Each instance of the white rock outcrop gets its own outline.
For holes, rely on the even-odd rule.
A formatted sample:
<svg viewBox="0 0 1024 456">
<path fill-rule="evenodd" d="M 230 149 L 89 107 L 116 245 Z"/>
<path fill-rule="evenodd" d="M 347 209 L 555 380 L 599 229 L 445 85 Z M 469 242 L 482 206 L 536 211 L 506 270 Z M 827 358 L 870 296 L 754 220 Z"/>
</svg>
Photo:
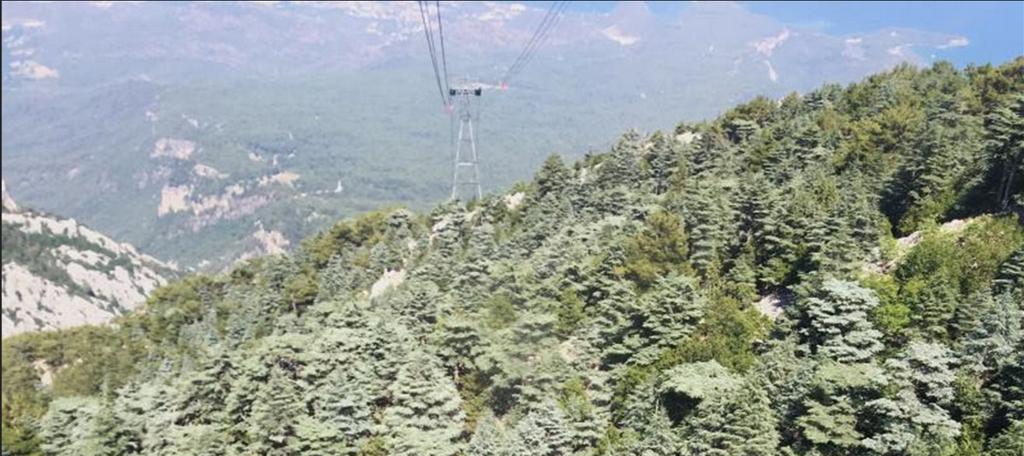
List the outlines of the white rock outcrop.
<svg viewBox="0 0 1024 456">
<path fill-rule="evenodd" d="M 20 233 L 11 244 L 5 243 L 4 262 L 2 270 L 2 332 L 5 337 L 27 331 L 48 330 L 105 322 L 143 303 L 152 291 L 166 283 L 174 268 L 139 252 L 131 245 L 117 242 L 71 219 L 64 219 L 28 211 L 8 211 L 6 202 L 2 217 L 5 233 Z M 18 251 L 22 248 L 32 252 L 30 256 Z"/>
</svg>

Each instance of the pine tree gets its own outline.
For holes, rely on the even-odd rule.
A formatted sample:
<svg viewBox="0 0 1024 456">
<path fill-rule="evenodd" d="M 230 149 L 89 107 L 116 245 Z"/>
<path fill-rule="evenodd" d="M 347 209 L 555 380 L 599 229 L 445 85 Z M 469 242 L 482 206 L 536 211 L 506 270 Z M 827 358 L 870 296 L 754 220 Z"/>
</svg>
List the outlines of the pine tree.
<svg viewBox="0 0 1024 456">
<path fill-rule="evenodd" d="M 998 395 L 996 417 L 1006 423 L 1024 420 L 1024 340 L 1021 340 L 1016 346 L 1010 358 L 997 372 L 991 380 L 989 388 Z"/>
<path fill-rule="evenodd" d="M 466 454 L 477 456 L 515 456 L 510 445 L 509 439 L 502 427 L 501 423 L 496 419 L 492 413 L 487 413 L 480 418 L 468 445 Z"/>
<path fill-rule="evenodd" d="M 246 446 L 246 451 L 266 455 L 282 455 L 292 454 L 305 445 L 297 432 L 297 427 L 306 410 L 301 399 L 301 387 L 291 375 L 295 374 L 283 369 L 271 369 L 265 383 L 258 388 L 253 401 L 251 415 L 248 419 L 246 432 L 250 440 Z"/>
<path fill-rule="evenodd" d="M 1000 293 L 1011 291 L 1015 291 L 1020 295 L 1024 295 L 1024 247 L 1020 247 L 1001 265 L 999 274 L 994 283 L 995 291 Z"/>
<path fill-rule="evenodd" d="M 994 187 L 997 207 L 1005 211 L 1012 203 L 1019 205 L 1024 204 L 1020 199 L 1022 193 L 1021 176 L 1024 172 L 1024 122 L 1024 95 L 1018 93 L 1010 97 L 1006 104 L 995 109 L 986 119 L 987 129 L 986 146 L 990 173 L 997 184 Z"/>
<path fill-rule="evenodd" d="M 833 455 L 857 454 L 863 443 L 862 424 L 860 418 L 866 407 L 866 401 L 879 396 L 888 379 L 883 370 L 872 363 L 844 364 L 824 359 L 818 366 L 811 383 L 811 388 L 803 400 L 802 414 L 794 421 L 800 432 L 798 443 L 809 447 L 811 455 L 817 450 L 820 454 Z"/>
<path fill-rule="evenodd" d="M 991 440 L 987 454 L 990 456 L 1018 456 L 1024 453 L 1024 421 L 1014 421 L 1008 428 Z"/>
<path fill-rule="evenodd" d="M 370 436 L 374 424 L 373 409 L 374 397 L 365 380 L 371 375 L 366 364 L 359 363 L 343 368 L 337 368 L 325 377 L 306 398 L 304 402 L 313 408 L 313 416 L 302 416 L 296 427 L 301 440 L 309 446 L 303 454 L 311 454 L 314 450 L 326 454 L 336 454 L 355 455 L 365 439 Z"/>
<path fill-rule="evenodd" d="M 753 239 L 756 250 L 755 257 L 758 268 L 758 278 L 760 283 L 775 286 L 782 285 L 790 279 L 797 260 L 797 247 L 794 241 L 796 236 L 786 207 L 783 203 L 782 192 L 770 189 L 754 196 L 751 209 L 753 222 Z M 759 180 L 762 186 L 768 186 L 763 180 Z"/>
<path fill-rule="evenodd" d="M 91 422 L 84 439 L 81 453 L 98 456 L 118 456 L 132 450 L 133 441 L 136 437 L 125 426 L 116 414 L 110 397 L 108 397 L 92 417 Z"/>
<path fill-rule="evenodd" d="M 471 368 L 475 359 L 479 355 L 481 341 L 477 329 L 469 318 L 461 313 L 454 313 L 440 322 L 440 332 L 438 336 L 439 356 L 455 381 L 457 382 L 462 374 Z"/>
<path fill-rule="evenodd" d="M 619 281 L 609 281 L 605 289 L 601 291 L 601 297 L 592 308 L 594 333 L 596 337 L 593 341 L 594 345 L 602 349 L 607 362 L 612 364 L 625 360 L 634 347 L 630 345 L 629 336 L 633 335 L 634 321 L 633 316 L 636 312 L 636 301 L 635 294 L 629 286 Z"/>
<path fill-rule="evenodd" d="M 911 286 L 919 290 L 913 298 L 913 313 L 911 319 L 915 326 L 927 336 L 934 339 L 945 340 L 949 338 L 949 326 L 954 317 L 959 299 L 959 291 L 957 286 L 948 282 L 941 282 L 930 280 L 925 282 L 919 281 Z M 905 286 L 904 290 L 912 289 Z"/>
<path fill-rule="evenodd" d="M 637 131 L 630 130 L 622 136 L 614 146 L 605 161 L 601 163 L 600 174 L 600 181 L 603 189 L 609 189 L 619 186 L 634 188 L 641 182 L 638 164 L 643 148 L 643 139 Z"/>
<path fill-rule="evenodd" d="M 599 440 L 608 424 L 606 414 L 602 413 L 600 384 L 594 385 L 588 384 L 588 378 L 577 377 L 567 381 L 563 384 L 561 393 L 558 402 L 565 414 L 569 429 L 569 434 L 572 448 L 577 451 L 581 451 L 591 447 Z M 590 397 L 595 396 L 597 404 Z"/>
<path fill-rule="evenodd" d="M 640 456 L 674 456 L 680 453 L 680 449 L 683 445 L 680 434 L 677 429 L 673 428 L 667 413 L 662 409 L 658 408 L 651 413 L 647 424 L 637 440 L 628 450 L 628 454 Z"/>
<path fill-rule="evenodd" d="M 924 221 L 932 220 L 941 215 L 952 206 L 954 195 L 950 194 L 951 190 L 950 183 L 961 177 L 967 166 L 977 159 L 981 151 L 981 128 L 978 118 L 966 113 L 966 102 L 951 94 L 941 94 L 938 102 L 928 114 L 928 122 L 919 142 L 920 153 L 912 157 L 905 170 L 907 191 L 906 198 L 908 208 L 898 227 L 904 232 L 911 232 Z"/>
<path fill-rule="evenodd" d="M 536 196 L 534 198 L 539 201 L 545 196 L 550 195 L 560 198 L 568 187 L 571 179 L 571 172 L 565 165 L 560 155 L 556 154 L 551 154 L 543 163 L 534 180 L 537 190 Z"/>
<path fill-rule="evenodd" d="M 462 429 L 464 417 L 459 396 L 452 381 L 445 375 L 436 357 L 415 349 L 405 358 L 394 382 L 388 389 L 391 395 L 391 404 L 384 412 L 382 422 L 386 429 L 387 445 L 393 455 L 439 456 L 460 454 L 462 445 Z"/>
<path fill-rule="evenodd" d="M 890 395 L 869 401 L 865 407 L 874 423 L 872 427 L 878 430 L 865 441 L 865 445 L 880 454 L 904 454 L 913 453 L 913 448 L 949 446 L 960 433 L 960 426 L 943 407 L 948 407 L 953 403 L 955 375 L 952 368 L 954 361 L 952 352 L 942 344 L 914 341 L 896 358 L 891 359 L 885 364 L 891 378 L 888 389 L 897 391 L 894 395 Z"/>
<path fill-rule="evenodd" d="M 717 184 L 700 183 L 687 198 L 685 214 L 685 224 L 689 227 L 690 253 L 690 262 L 695 270 L 699 272 L 705 281 L 715 279 L 722 270 L 724 264 L 723 260 L 730 240 L 738 231 L 739 214 L 732 199 L 731 188 Z"/>
<path fill-rule="evenodd" d="M 829 405 L 824 404 L 815 400 L 808 400 L 806 413 L 797 419 L 797 423 L 802 429 L 802 436 L 819 450 L 821 454 L 829 455 L 852 454 L 851 450 L 860 446 L 863 435 L 856 430 L 855 410 L 847 398 L 840 398 Z"/>
<path fill-rule="evenodd" d="M 509 346 L 504 352 L 502 375 L 515 392 L 520 402 L 530 404 L 540 401 L 559 382 L 551 366 L 556 359 L 554 352 L 556 342 L 554 336 L 555 318 L 548 313 L 530 313 L 519 319 L 507 334 L 504 342 Z"/>
<path fill-rule="evenodd" d="M 795 340 L 789 339 L 772 342 L 772 344 L 760 358 L 752 374 L 761 378 L 762 387 L 771 399 L 771 403 L 779 429 L 781 440 L 789 442 L 797 440 L 801 432 L 795 421 L 804 408 L 804 400 L 813 387 L 816 365 L 815 360 L 799 355 L 799 347 Z"/>
<path fill-rule="evenodd" d="M 151 454 L 160 454 L 176 443 L 168 438 L 166 431 L 177 421 L 177 414 L 173 402 L 173 389 L 159 378 L 143 384 L 131 383 L 120 390 L 113 404 L 113 410 L 117 423 L 117 428 L 122 434 L 122 442 L 119 442 L 126 452 L 143 452 Z"/>
<path fill-rule="evenodd" d="M 779 436 L 774 415 L 771 408 L 771 403 L 764 389 L 756 382 L 748 382 L 732 394 L 713 396 L 700 404 L 690 426 L 693 437 L 688 439 L 687 445 L 692 453 L 704 455 L 725 456 L 737 455 L 768 456 L 776 454 L 779 441 Z"/>
<path fill-rule="evenodd" d="M 977 306 L 980 314 L 975 323 L 966 329 L 961 348 L 963 361 L 977 372 L 994 372 L 1009 362 L 1018 343 L 1024 339 L 1024 311 L 1012 293 L 1005 292 L 995 297 L 986 292 L 976 297 L 978 301 Z"/>
<path fill-rule="evenodd" d="M 677 148 L 678 142 L 660 132 L 656 132 L 651 138 L 652 146 L 647 156 L 647 160 L 651 179 L 653 182 L 653 192 L 660 195 L 664 193 L 668 190 L 678 166 L 679 152 Z"/>
<path fill-rule="evenodd" d="M 807 326 L 801 331 L 815 352 L 838 361 L 846 363 L 855 363 L 869 360 L 882 349 L 881 333 L 873 328 L 869 318 L 870 313 L 878 304 L 877 298 L 871 290 L 863 288 L 853 283 L 828 278 L 813 295 L 802 302 L 799 307 L 806 313 Z"/>
<path fill-rule="evenodd" d="M 168 440 L 172 442 L 172 446 L 165 454 L 176 456 L 222 456 L 227 454 L 227 435 L 222 427 L 211 425 L 176 425 L 166 430 Z"/>
<path fill-rule="evenodd" d="M 960 432 L 960 424 L 950 418 L 948 412 L 937 405 L 922 403 L 912 390 L 904 389 L 897 392 L 894 397 L 884 397 L 868 402 L 865 407 L 874 422 L 872 427 L 876 430 L 874 434 L 864 440 L 864 446 L 878 454 L 887 455 L 919 454 L 919 449 L 949 447 Z M 932 452 L 924 454 L 946 454 Z"/>
<path fill-rule="evenodd" d="M 40 424 L 41 448 L 44 454 L 57 456 L 86 454 L 86 445 L 93 431 L 93 420 L 103 406 L 99 401 L 93 398 L 68 397 L 55 399 L 50 405 Z"/>
<path fill-rule="evenodd" d="M 920 398 L 922 402 L 944 406 L 951 404 L 954 397 L 954 390 L 953 385 L 955 378 L 953 368 L 955 361 L 952 351 L 940 343 L 934 343 L 915 341 L 910 343 L 901 356 L 889 360 L 886 365 L 894 379 L 911 387 Z"/>
<path fill-rule="evenodd" d="M 554 456 L 571 454 L 572 443 L 567 421 L 563 413 L 553 401 L 544 401 L 532 410 L 521 420 L 515 426 L 512 446 L 514 454 L 525 456 Z"/>
<path fill-rule="evenodd" d="M 178 392 L 174 407 L 178 412 L 178 422 L 184 424 L 205 424 L 226 422 L 228 417 L 224 416 L 226 402 L 230 387 L 230 382 L 234 369 L 234 362 L 227 351 L 215 350 L 213 354 L 196 370 L 184 374 L 179 380 Z"/>
<path fill-rule="evenodd" d="M 417 277 L 408 280 L 386 293 L 382 300 L 396 315 L 407 319 L 409 327 L 418 329 L 427 328 L 436 323 L 438 318 L 448 305 L 445 297 L 433 282 Z"/>
<path fill-rule="evenodd" d="M 644 345 L 651 353 L 648 357 L 652 361 L 657 352 L 680 343 L 692 332 L 703 316 L 706 304 L 697 290 L 697 285 L 694 279 L 681 276 L 672 276 L 659 279 L 652 290 L 641 298 L 639 304 L 639 312 L 642 318 Z"/>
<path fill-rule="evenodd" d="M 688 254 L 688 242 L 679 216 L 663 211 L 656 211 L 647 216 L 644 224 L 637 233 L 626 241 L 624 250 L 625 262 L 622 266 L 623 276 L 633 281 L 642 290 L 649 288 L 660 277 L 684 270 L 685 264 Z"/>
</svg>

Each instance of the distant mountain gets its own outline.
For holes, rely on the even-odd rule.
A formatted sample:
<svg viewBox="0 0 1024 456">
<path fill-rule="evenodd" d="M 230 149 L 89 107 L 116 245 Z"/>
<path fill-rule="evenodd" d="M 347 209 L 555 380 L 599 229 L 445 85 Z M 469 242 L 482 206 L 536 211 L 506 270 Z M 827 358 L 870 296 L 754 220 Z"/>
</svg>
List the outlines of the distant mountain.
<svg viewBox="0 0 1024 456">
<path fill-rule="evenodd" d="M 450 160 L 449 119 L 440 106 L 417 5 L 411 2 L 193 3 L 9 3 L 3 3 L 3 174 L 21 200 L 38 209 L 71 216 L 157 256 L 189 266 L 220 270 L 240 258 L 291 248 L 335 219 L 384 206 L 402 205 L 424 210 L 447 195 Z M 642 3 L 624 2 L 608 13 L 568 11 L 527 68 L 505 90 L 486 90 L 479 132 L 485 190 L 496 191 L 526 177 L 554 150 L 572 159 L 607 147 L 621 128 L 672 129 L 678 121 L 696 122 L 758 95 L 779 97 L 827 82 L 849 82 L 903 62 L 926 63 L 925 55 L 965 43 L 964 37 L 916 30 L 883 30 L 843 36 L 787 25 L 734 4 L 693 4 L 678 14 L 654 14 Z M 496 84 L 546 13 L 544 5 L 480 2 L 441 2 L 450 75 Z"/>
<path fill-rule="evenodd" d="M 2 324 L 3 338 L 26 331 L 54 329 L 105 322 L 143 303 L 149 293 L 176 275 L 174 267 L 142 254 L 130 245 L 117 242 L 70 219 L 61 218 L 19 208 L 8 194 L 4 182 L 3 197 L 2 230 L 3 241 Z"/>
</svg>

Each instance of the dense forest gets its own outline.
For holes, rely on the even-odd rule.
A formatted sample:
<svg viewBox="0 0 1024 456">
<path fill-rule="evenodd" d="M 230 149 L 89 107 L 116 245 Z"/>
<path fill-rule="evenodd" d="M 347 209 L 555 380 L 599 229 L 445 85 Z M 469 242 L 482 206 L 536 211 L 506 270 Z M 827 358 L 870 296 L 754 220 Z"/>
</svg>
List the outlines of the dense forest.
<svg viewBox="0 0 1024 456">
<path fill-rule="evenodd" d="M 105 326 L 21 335 L 3 341 L 3 455 L 722 455 L 976 455 L 1024 455 L 1024 153 L 1024 57 L 998 67 L 900 66 L 846 87 L 834 85 L 777 100 L 757 98 L 708 121 L 648 135 L 628 131 L 610 150 L 569 165 L 553 154 L 529 183 L 468 203 L 449 202 L 422 216 L 402 209 L 381 210 L 336 225 L 304 242 L 290 255 L 252 259 L 223 274 L 192 276 L 157 290 L 144 307 Z"/>
</svg>

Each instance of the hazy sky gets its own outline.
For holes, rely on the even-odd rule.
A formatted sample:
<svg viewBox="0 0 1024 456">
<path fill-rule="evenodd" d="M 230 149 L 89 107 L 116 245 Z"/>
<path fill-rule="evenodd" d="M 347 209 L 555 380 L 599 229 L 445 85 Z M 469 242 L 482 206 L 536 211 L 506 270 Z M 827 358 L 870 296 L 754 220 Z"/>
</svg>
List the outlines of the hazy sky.
<svg viewBox="0 0 1024 456">
<path fill-rule="evenodd" d="M 965 36 L 969 41 L 968 46 L 937 51 L 936 58 L 950 60 L 961 66 L 971 63 L 1000 63 L 1024 54 L 1024 1 L 992 2 L 741 2 L 748 10 L 772 17 L 784 23 L 796 26 L 818 28 L 833 35 L 860 33 L 889 27 L 910 28 Z M 660 14 L 676 14 L 692 2 L 649 2 L 650 10 Z M 616 2 L 578 2 L 571 7 L 576 10 L 605 11 L 614 8 Z"/>
</svg>

